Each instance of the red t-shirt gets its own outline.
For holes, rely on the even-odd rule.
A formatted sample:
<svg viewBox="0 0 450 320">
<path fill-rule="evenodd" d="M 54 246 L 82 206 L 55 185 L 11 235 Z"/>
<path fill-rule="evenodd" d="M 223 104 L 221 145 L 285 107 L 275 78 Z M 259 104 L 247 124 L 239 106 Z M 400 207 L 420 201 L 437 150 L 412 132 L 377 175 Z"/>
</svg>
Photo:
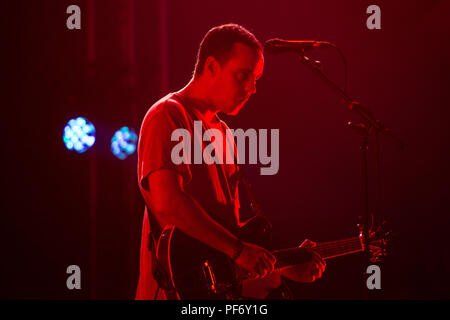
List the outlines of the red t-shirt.
<svg viewBox="0 0 450 320">
<path fill-rule="evenodd" d="M 154 104 L 148 111 L 142 123 L 139 140 L 138 151 L 138 178 L 140 189 L 148 190 L 148 176 L 155 171 L 163 169 L 170 169 L 182 175 L 184 190 L 192 196 L 214 220 L 233 232 L 239 224 L 238 167 L 235 161 L 227 161 L 227 156 L 234 160 L 237 156 L 234 140 L 228 131 L 227 125 L 216 116 L 210 121 L 206 121 L 194 106 L 190 104 L 178 94 L 171 93 Z M 140 257 L 140 271 L 136 299 L 153 299 L 157 286 L 151 272 L 151 253 L 148 249 L 148 241 L 150 229 L 147 212 L 145 210 L 142 231 Z M 175 164 L 171 159 L 172 150 L 181 141 L 171 141 L 172 131 L 183 128 L 189 132 L 191 139 L 191 156 L 190 163 Z M 223 164 L 206 164 L 202 156 L 201 164 L 194 164 L 194 142 L 202 146 L 202 154 L 205 147 L 213 143 L 215 151 L 223 155 Z M 222 133 L 223 141 L 203 142 L 203 136 L 208 129 L 217 129 Z M 194 125 L 194 121 L 201 121 L 201 130 L 199 125 Z M 164 299 L 162 292 L 158 297 Z"/>
</svg>

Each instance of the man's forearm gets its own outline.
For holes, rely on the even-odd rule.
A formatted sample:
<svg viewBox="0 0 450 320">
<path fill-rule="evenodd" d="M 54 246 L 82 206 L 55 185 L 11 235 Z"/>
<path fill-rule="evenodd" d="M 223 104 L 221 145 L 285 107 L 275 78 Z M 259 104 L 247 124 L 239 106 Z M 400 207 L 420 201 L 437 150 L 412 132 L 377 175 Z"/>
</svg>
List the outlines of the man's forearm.
<svg viewBox="0 0 450 320">
<path fill-rule="evenodd" d="M 238 238 L 220 224 L 213 220 L 195 200 L 183 191 L 172 198 L 165 211 L 161 213 L 167 222 L 175 226 L 188 235 L 226 254 L 231 257 L 234 256 L 239 249 L 240 243 Z"/>
</svg>

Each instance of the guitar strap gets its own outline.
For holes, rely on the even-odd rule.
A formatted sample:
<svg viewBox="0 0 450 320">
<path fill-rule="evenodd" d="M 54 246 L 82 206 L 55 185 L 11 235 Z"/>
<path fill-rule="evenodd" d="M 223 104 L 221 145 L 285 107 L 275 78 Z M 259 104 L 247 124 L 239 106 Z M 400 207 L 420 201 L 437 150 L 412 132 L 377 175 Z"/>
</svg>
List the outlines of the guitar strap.
<svg viewBox="0 0 450 320">
<path fill-rule="evenodd" d="M 149 217 L 150 232 L 148 238 L 148 249 L 151 253 L 151 265 L 152 265 L 151 269 L 153 277 L 156 280 L 158 287 L 155 293 L 154 300 L 156 300 L 160 289 L 164 290 L 166 297 L 171 300 L 177 300 L 177 295 L 174 287 L 173 287 L 170 275 L 161 264 L 157 258 L 156 252 L 157 242 L 161 234 L 161 229 L 153 214 L 151 212 L 146 204 L 148 219 Z"/>
</svg>

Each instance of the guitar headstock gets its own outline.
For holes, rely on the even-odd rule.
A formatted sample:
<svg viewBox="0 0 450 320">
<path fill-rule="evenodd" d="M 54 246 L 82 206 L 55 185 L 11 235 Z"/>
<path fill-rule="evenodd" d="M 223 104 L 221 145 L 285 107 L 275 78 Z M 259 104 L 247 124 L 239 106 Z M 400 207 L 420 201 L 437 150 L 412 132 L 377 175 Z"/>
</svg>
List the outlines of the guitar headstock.
<svg viewBox="0 0 450 320">
<path fill-rule="evenodd" d="M 363 243 L 365 247 L 364 250 L 370 252 L 370 261 L 374 263 L 381 262 L 387 254 L 388 243 L 389 243 L 392 233 L 392 232 L 386 230 L 386 222 L 384 219 L 380 224 L 376 225 L 374 224 L 373 213 L 370 218 L 372 218 L 371 223 L 368 229 L 368 238 L 365 242 L 364 235 L 364 228 L 362 224 L 358 224 L 358 226 Z"/>
</svg>

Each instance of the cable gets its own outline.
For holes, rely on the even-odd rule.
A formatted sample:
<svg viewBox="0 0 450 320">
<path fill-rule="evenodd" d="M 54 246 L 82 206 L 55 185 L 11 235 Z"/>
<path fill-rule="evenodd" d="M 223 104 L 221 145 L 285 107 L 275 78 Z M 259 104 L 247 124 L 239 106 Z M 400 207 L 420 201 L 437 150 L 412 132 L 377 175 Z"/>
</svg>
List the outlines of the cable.
<svg viewBox="0 0 450 320">
<path fill-rule="evenodd" d="M 342 59 L 344 66 L 344 90 L 343 88 L 344 93 L 347 93 L 348 69 L 347 62 L 343 53 L 340 48 L 335 45 L 331 43 L 330 42 L 331 47 L 332 47 L 337 50 Z"/>
</svg>

